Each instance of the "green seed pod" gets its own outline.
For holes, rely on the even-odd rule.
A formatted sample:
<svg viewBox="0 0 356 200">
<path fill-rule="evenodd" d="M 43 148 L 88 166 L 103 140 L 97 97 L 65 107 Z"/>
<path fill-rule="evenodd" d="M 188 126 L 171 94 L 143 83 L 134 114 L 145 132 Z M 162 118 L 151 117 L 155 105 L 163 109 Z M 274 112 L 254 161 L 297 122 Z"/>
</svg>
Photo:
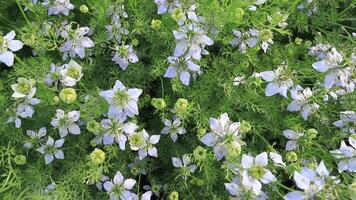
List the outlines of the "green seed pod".
<svg viewBox="0 0 356 200">
<path fill-rule="evenodd" d="M 60 99 L 64 102 L 68 104 L 70 104 L 76 101 L 77 97 L 77 95 L 75 89 L 71 88 L 66 88 L 62 89 L 59 95 Z"/>
<path fill-rule="evenodd" d="M 176 191 L 174 191 L 170 193 L 168 198 L 170 199 L 168 200 L 179 200 L 179 193 Z"/>
<path fill-rule="evenodd" d="M 95 164 L 102 164 L 105 160 L 105 156 L 106 158 L 105 152 L 102 151 L 102 150 L 95 148 L 95 149 L 90 155 L 91 161 Z"/>
<path fill-rule="evenodd" d="M 183 98 L 179 98 L 175 104 L 174 107 L 175 111 L 178 112 L 178 113 L 183 111 L 187 109 L 188 105 L 188 101 L 187 100 Z"/>
<path fill-rule="evenodd" d="M 151 104 L 158 110 L 164 110 L 162 109 L 166 108 L 166 104 L 164 100 L 165 99 L 159 98 L 154 98 L 151 100 Z"/>
<path fill-rule="evenodd" d="M 85 5 L 81 5 L 80 8 L 79 8 L 81 13 L 85 13 L 84 14 L 89 12 L 89 8 Z"/>
<path fill-rule="evenodd" d="M 291 151 L 286 154 L 286 158 L 287 162 L 294 162 L 298 160 L 298 156 L 297 155 L 294 151 Z"/>
<path fill-rule="evenodd" d="M 15 163 L 15 164 L 20 165 L 24 165 L 27 161 L 27 157 L 24 155 L 16 155 L 14 159 Z"/>
<path fill-rule="evenodd" d="M 161 24 L 162 24 L 161 20 L 155 19 L 154 18 L 151 22 L 151 27 L 155 30 L 159 30 L 161 28 Z"/>
<path fill-rule="evenodd" d="M 198 161 L 202 161 L 206 159 L 207 154 L 206 153 L 206 149 L 202 148 L 204 147 L 199 146 L 198 147 L 194 149 L 193 154 L 194 159 Z"/>
</svg>

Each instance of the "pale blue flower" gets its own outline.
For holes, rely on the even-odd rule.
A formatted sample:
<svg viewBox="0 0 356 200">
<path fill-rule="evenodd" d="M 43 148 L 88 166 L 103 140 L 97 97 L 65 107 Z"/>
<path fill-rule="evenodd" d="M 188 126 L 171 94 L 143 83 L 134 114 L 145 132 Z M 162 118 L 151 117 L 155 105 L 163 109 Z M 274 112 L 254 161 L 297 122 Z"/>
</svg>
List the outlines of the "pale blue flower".
<svg viewBox="0 0 356 200">
<path fill-rule="evenodd" d="M 234 46 L 239 46 L 239 50 L 241 53 L 245 53 L 247 52 L 247 48 L 249 48 L 253 47 L 257 45 L 259 41 L 259 31 L 256 29 L 250 29 L 247 31 L 233 30 L 233 33 L 235 37 L 234 39 L 230 41 L 230 44 Z"/>
<path fill-rule="evenodd" d="M 135 88 L 131 89 L 126 89 L 126 87 L 120 82 L 122 81 L 117 80 L 113 88 L 113 89 L 100 92 L 100 96 L 101 96 L 106 99 L 106 100 L 109 104 L 109 107 L 108 116 L 111 117 L 117 118 L 123 121 L 128 117 L 132 117 L 139 114 L 138 107 L 137 105 L 138 99 L 142 92 L 142 90 L 140 89 Z"/>
<path fill-rule="evenodd" d="M 0 63 L 3 63 L 9 67 L 13 65 L 14 61 L 14 56 L 15 56 L 13 52 L 19 51 L 23 46 L 23 42 L 22 42 L 19 40 L 14 40 L 16 33 L 13 31 L 10 32 L 4 36 L 0 33 Z"/>
<path fill-rule="evenodd" d="M 70 3 L 70 0 L 43 0 L 45 1 L 41 4 L 48 8 L 48 15 L 57 15 L 61 13 L 66 16 L 67 16 L 69 15 L 69 11 L 74 9 L 75 8 L 73 4 Z"/>
<path fill-rule="evenodd" d="M 133 196 L 134 196 L 130 191 L 136 183 L 136 180 L 132 179 L 126 179 L 126 181 L 119 170 L 114 177 L 112 181 L 106 181 L 103 185 L 104 188 L 108 193 L 110 195 L 110 199 L 113 200 L 133 200 Z"/>
<path fill-rule="evenodd" d="M 277 70 L 269 71 L 265 71 L 260 73 L 262 79 L 268 82 L 265 92 L 266 96 L 272 96 L 276 94 L 279 94 L 287 98 L 287 93 L 289 89 L 293 86 L 293 82 L 291 78 L 287 76 L 286 77 L 286 73 L 287 65 L 283 64 L 276 69 Z"/>
<path fill-rule="evenodd" d="M 143 138 L 145 141 L 145 145 L 138 150 L 139 159 L 142 160 L 148 155 L 149 156 L 154 157 L 158 157 L 157 148 L 152 145 L 154 145 L 158 143 L 160 139 L 160 135 L 151 135 L 151 136 L 147 133 L 145 129 L 144 129 L 139 133 L 141 133 Z"/>
<path fill-rule="evenodd" d="M 32 130 L 27 130 L 26 132 L 27 134 L 30 138 L 30 140 L 24 143 L 23 147 L 26 149 L 30 149 L 32 148 L 34 144 L 38 144 L 41 140 L 41 138 L 43 138 L 46 134 L 46 127 L 41 127 L 43 128 L 40 128 L 37 132 Z"/>
<path fill-rule="evenodd" d="M 65 140 L 64 138 L 54 141 L 52 137 L 49 136 L 47 141 L 46 144 L 37 149 L 37 151 L 44 155 L 45 163 L 46 165 L 50 163 L 55 159 L 53 158 L 60 159 L 64 159 L 64 155 L 63 151 L 59 149 L 63 144 Z"/>
<path fill-rule="evenodd" d="M 51 125 L 59 129 L 59 133 L 62 138 L 67 136 L 68 133 L 70 133 L 74 135 L 78 135 L 81 133 L 79 125 L 77 123 L 80 117 L 80 112 L 78 111 L 71 111 L 67 113 L 64 111 L 60 109 L 56 109 L 56 114 L 54 118 L 52 118 Z"/>
<path fill-rule="evenodd" d="M 119 65 L 122 70 L 126 70 L 130 62 L 131 63 L 137 63 L 139 59 L 138 59 L 137 55 L 134 50 L 133 51 L 132 45 L 123 45 L 121 46 L 117 46 L 116 49 L 114 56 L 112 59 L 116 64 L 120 64 Z"/>
<path fill-rule="evenodd" d="M 101 122 L 102 126 L 104 129 L 104 134 L 102 139 L 104 145 L 109 145 L 114 143 L 115 140 L 118 143 L 121 150 L 125 150 L 125 146 L 127 139 L 127 134 L 131 134 L 135 132 L 138 127 L 136 124 L 128 122 L 129 123 L 122 123 L 124 122 L 118 119 L 112 118 L 110 119 L 103 119 Z"/>
<path fill-rule="evenodd" d="M 356 129 L 356 113 L 353 111 L 342 111 L 344 112 L 340 112 L 340 120 L 337 121 L 333 123 L 336 126 L 340 128 L 341 128 L 341 130 L 347 133 L 354 134 Z"/>
<path fill-rule="evenodd" d="M 191 59 L 182 57 L 178 58 L 179 57 L 168 57 L 169 66 L 166 71 L 164 75 L 164 77 L 171 78 L 175 78 L 173 77 L 179 76 L 180 81 L 185 85 L 188 86 L 190 82 L 191 78 L 191 76 L 194 80 L 198 74 L 199 76 L 202 72 L 199 65 L 195 64 Z"/>
<path fill-rule="evenodd" d="M 165 127 L 161 130 L 161 134 L 165 135 L 169 134 L 169 135 L 173 141 L 174 142 L 176 142 L 178 138 L 178 135 L 182 135 L 186 133 L 187 132 L 185 128 L 182 125 L 180 118 L 176 117 L 177 118 L 173 118 L 173 121 L 166 119 L 164 119 L 164 123 Z"/>
<path fill-rule="evenodd" d="M 356 141 L 354 138 L 350 137 L 349 137 L 347 141 L 348 143 L 347 145 L 345 141 L 341 141 L 341 145 L 339 149 L 337 150 L 330 151 L 331 154 L 339 161 L 338 164 L 338 168 L 339 172 L 347 171 L 352 172 L 356 172 Z"/>
<path fill-rule="evenodd" d="M 189 155 L 184 154 L 182 157 L 183 158 L 173 157 L 172 158 L 172 163 L 174 167 L 178 168 L 182 168 L 185 173 L 185 174 L 181 175 L 183 176 L 183 179 L 187 179 L 190 174 L 195 172 L 195 171 L 197 168 L 198 167 L 194 164 L 192 164 L 191 159 Z"/>
<path fill-rule="evenodd" d="M 288 106 L 287 109 L 288 111 L 295 112 L 299 111 L 300 112 L 303 119 L 307 120 L 310 115 L 316 110 L 319 108 L 319 105 L 315 103 L 311 103 L 310 100 L 313 94 L 310 88 L 305 88 L 304 90 L 301 86 L 297 85 L 294 89 L 291 90 L 291 96 L 293 100 Z"/>
</svg>

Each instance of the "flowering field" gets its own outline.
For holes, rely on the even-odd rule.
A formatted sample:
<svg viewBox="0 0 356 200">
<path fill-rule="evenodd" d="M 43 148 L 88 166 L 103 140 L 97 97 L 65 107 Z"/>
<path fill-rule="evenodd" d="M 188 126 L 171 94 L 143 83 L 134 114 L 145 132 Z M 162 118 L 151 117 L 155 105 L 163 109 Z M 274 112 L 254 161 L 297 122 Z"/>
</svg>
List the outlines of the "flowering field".
<svg viewBox="0 0 356 200">
<path fill-rule="evenodd" d="M 291 200 L 319 199 L 324 200 L 354 200 L 356 196 L 356 0 L 0 0 L 0 199 L 53 200 L 101 199 L 122 200 L 177 199 L 198 200 L 254 199 Z"/>
</svg>

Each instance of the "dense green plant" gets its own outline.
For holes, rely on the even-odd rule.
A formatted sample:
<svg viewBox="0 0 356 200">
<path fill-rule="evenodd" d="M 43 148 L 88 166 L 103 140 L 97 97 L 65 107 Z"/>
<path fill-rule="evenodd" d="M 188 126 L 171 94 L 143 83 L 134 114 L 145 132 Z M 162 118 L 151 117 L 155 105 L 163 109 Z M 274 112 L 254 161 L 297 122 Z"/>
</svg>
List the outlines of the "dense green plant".
<svg viewBox="0 0 356 200">
<path fill-rule="evenodd" d="M 122 174 L 130 185 L 127 199 L 156 199 L 229 199 L 232 195 L 239 199 L 255 199 L 259 198 L 282 199 L 356 199 L 356 98 L 354 90 L 356 82 L 356 17 L 356 0 L 156 0 L 0 0 L 0 199 L 115 199 L 115 194 L 124 195 L 124 186 L 108 186 L 113 178 Z M 8 33 L 16 33 L 15 38 L 9 37 Z M 305 174 L 315 174 L 314 179 Z M 268 164 L 260 164 L 266 160 L 268 156 Z"/>
</svg>

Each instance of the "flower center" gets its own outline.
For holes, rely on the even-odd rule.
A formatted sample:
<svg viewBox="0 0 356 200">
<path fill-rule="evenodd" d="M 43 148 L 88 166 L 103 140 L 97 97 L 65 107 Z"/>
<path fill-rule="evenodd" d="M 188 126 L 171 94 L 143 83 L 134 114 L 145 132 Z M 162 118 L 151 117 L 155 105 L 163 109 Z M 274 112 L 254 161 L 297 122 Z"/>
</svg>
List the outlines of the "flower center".
<svg viewBox="0 0 356 200">
<path fill-rule="evenodd" d="M 114 135 L 118 134 L 122 134 L 123 132 L 123 124 L 121 122 L 117 121 L 113 121 L 110 125 L 109 130 L 109 134 Z"/>
<path fill-rule="evenodd" d="M 19 83 L 18 86 L 18 90 L 22 93 L 28 93 L 31 87 L 30 88 L 30 84 L 23 82 L 21 83 Z"/>
<path fill-rule="evenodd" d="M 130 99 L 130 98 L 129 94 L 126 91 L 122 90 L 118 90 L 120 91 L 116 91 L 114 95 L 113 100 L 115 104 L 121 107 L 123 107 L 127 105 Z"/>
<path fill-rule="evenodd" d="M 118 52 L 121 57 L 127 57 L 129 53 L 128 47 L 127 49 L 125 46 L 121 46 L 120 48 L 119 46 Z"/>
<path fill-rule="evenodd" d="M 263 178 L 264 174 L 265 174 L 265 170 L 262 166 L 256 165 L 254 166 L 249 169 L 249 173 L 252 177 L 256 179 L 260 179 Z"/>
<path fill-rule="evenodd" d="M 80 70 L 74 67 L 70 67 L 68 70 L 68 74 L 69 76 L 74 78 L 77 79 L 80 77 Z"/>
<path fill-rule="evenodd" d="M 47 145 L 45 148 L 45 152 L 49 154 L 54 154 L 56 150 L 56 147 L 53 145 Z"/>
<path fill-rule="evenodd" d="M 140 133 L 134 133 L 136 134 L 132 134 L 130 137 L 130 146 L 134 148 L 139 148 L 143 146 L 145 146 L 145 141 L 143 137 L 142 137 Z"/>
<path fill-rule="evenodd" d="M 120 195 L 124 190 L 123 186 L 120 184 L 121 185 L 115 184 L 113 187 L 112 192 L 116 194 L 117 196 L 121 196 Z"/>
<path fill-rule="evenodd" d="M 68 126 L 70 122 L 68 117 L 67 116 L 63 116 L 63 117 L 59 119 L 59 126 L 64 126 L 64 127 Z"/>
</svg>

